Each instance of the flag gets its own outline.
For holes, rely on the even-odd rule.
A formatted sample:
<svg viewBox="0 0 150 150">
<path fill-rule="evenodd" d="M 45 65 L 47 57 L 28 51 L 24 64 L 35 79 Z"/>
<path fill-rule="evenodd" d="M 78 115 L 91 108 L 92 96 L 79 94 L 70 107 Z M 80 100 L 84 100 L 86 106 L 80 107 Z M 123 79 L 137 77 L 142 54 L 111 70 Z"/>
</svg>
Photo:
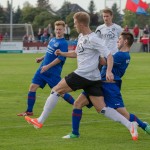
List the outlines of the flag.
<svg viewBox="0 0 150 150">
<path fill-rule="evenodd" d="M 139 14 L 147 14 L 146 11 L 147 8 L 148 10 L 148 6 L 149 7 L 147 3 L 146 3 L 141 0 L 127 0 L 126 5 L 126 9 L 136 13 Z"/>
</svg>

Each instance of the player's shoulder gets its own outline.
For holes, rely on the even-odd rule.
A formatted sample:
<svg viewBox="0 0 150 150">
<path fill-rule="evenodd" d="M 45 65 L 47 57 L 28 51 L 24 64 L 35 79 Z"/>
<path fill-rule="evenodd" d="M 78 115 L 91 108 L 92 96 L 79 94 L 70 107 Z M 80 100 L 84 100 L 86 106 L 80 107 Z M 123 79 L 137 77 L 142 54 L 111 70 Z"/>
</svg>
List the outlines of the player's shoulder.
<svg viewBox="0 0 150 150">
<path fill-rule="evenodd" d="M 95 31 L 100 30 L 106 27 L 106 25 L 104 24 L 100 25 L 95 29 L 97 30 Z"/>
<path fill-rule="evenodd" d="M 112 27 L 115 27 L 117 29 L 122 30 L 122 27 L 119 25 L 115 23 L 113 23 Z"/>
</svg>

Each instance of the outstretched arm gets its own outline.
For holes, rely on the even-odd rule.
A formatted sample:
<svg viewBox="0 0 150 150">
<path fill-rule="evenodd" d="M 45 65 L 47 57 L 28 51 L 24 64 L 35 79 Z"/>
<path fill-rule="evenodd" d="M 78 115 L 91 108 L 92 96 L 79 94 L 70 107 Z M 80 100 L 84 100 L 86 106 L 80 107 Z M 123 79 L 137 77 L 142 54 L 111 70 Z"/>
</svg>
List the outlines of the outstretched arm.
<svg viewBox="0 0 150 150">
<path fill-rule="evenodd" d="M 61 60 L 57 58 L 56 59 L 47 65 L 43 66 L 41 69 L 41 73 L 45 72 L 46 71 L 50 68 L 56 65 L 61 62 Z"/>
<path fill-rule="evenodd" d="M 77 53 L 76 55 L 75 51 L 63 52 L 62 51 L 58 49 L 58 50 L 55 51 L 55 55 L 58 55 L 71 58 L 76 58 L 77 57 Z"/>
<path fill-rule="evenodd" d="M 111 81 L 115 80 L 114 79 L 114 76 L 112 72 L 113 62 L 113 58 L 111 54 L 109 54 L 107 58 L 107 67 L 106 76 L 106 80 Z"/>
</svg>

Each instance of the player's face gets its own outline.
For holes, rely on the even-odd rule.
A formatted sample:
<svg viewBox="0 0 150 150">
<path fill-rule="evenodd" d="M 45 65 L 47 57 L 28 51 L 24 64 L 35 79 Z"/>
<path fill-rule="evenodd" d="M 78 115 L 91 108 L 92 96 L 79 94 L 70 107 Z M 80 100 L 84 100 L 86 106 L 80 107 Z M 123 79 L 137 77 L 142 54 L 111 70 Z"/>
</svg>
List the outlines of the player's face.
<svg viewBox="0 0 150 150">
<path fill-rule="evenodd" d="M 103 13 L 103 19 L 105 24 L 108 25 L 112 24 L 112 22 L 113 16 L 112 16 L 108 13 Z"/>
<path fill-rule="evenodd" d="M 55 30 L 56 38 L 60 38 L 64 37 L 64 32 L 65 30 L 63 26 L 61 25 L 57 26 L 55 26 Z"/>
<path fill-rule="evenodd" d="M 125 46 L 126 40 L 125 41 L 121 35 L 118 39 L 117 43 L 118 45 L 118 49 L 121 50 L 121 48 Z"/>
<path fill-rule="evenodd" d="M 74 19 L 74 26 L 77 32 L 80 33 L 81 33 L 81 24 L 76 20 L 78 19 Z"/>
</svg>

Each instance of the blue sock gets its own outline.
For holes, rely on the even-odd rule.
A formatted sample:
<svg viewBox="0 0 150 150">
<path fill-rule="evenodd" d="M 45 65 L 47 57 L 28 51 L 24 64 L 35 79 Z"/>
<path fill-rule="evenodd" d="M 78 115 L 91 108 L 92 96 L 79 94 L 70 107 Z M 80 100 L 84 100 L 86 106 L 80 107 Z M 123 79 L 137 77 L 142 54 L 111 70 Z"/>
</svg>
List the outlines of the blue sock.
<svg viewBox="0 0 150 150">
<path fill-rule="evenodd" d="M 73 105 L 75 100 L 74 99 L 70 94 L 66 93 L 66 95 L 65 93 L 63 97 L 64 99 L 64 100 L 68 102 L 68 103 Z"/>
<path fill-rule="evenodd" d="M 72 133 L 76 135 L 79 135 L 79 129 L 80 121 L 82 117 L 82 109 L 73 109 L 72 116 L 72 129 L 73 129 Z"/>
<path fill-rule="evenodd" d="M 137 117 L 133 114 L 130 113 L 130 117 L 129 121 L 131 122 L 136 121 L 138 123 L 139 127 L 141 127 L 144 131 L 146 126 L 147 126 L 146 123 L 145 123 L 142 121 Z"/>
<path fill-rule="evenodd" d="M 35 105 L 36 96 L 36 92 L 33 92 L 29 91 L 28 94 L 28 98 L 27 103 L 28 107 L 27 108 L 27 112 L 32 112 L 33 111 L 34 103 Z"/>
</svg>

